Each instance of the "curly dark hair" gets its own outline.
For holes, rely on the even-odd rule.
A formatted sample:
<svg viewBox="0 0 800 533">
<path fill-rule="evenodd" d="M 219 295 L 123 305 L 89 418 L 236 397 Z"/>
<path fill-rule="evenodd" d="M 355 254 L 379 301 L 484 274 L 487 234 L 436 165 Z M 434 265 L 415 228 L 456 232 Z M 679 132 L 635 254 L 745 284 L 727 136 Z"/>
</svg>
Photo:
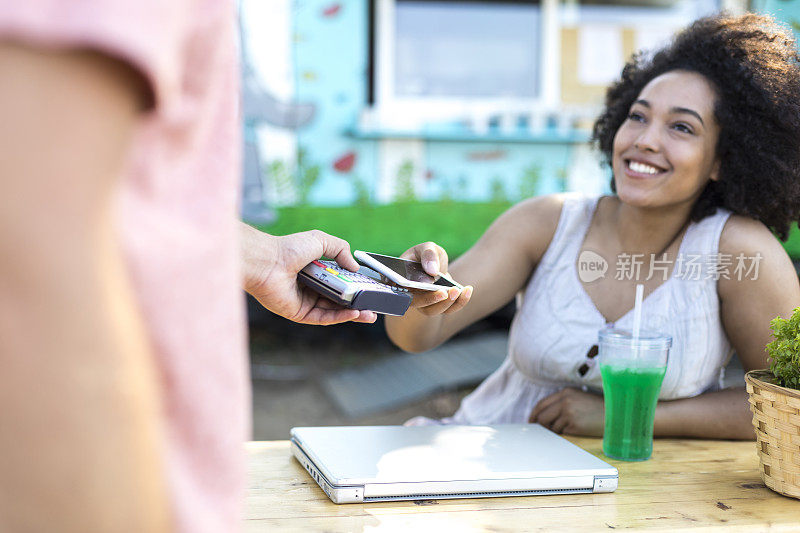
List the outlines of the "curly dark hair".
<svg viewBox="0 0 800 533">
<path fill-rule="evenodd" d="M 720 161 L 719 180 L 709 182 L 693 207 L 691 218 L 696 221 L 714 213 L 718 207 L 761 221 L 783 240 L 787 238 L 791 223 L 800 219 L 800 65 L 800 59 L 792 33 L 769 16 L 750 14 L 731 16 L 723 13 L 698 20 L 675 36 L 669 45 L 648 58 L 636 53 L 623 69 L 621 78 L 607 90 L 604 110 L 594 125 L 592 140 L 596 142 L 610 167 L 614 136 L 627 117 L 631 106 L 645 86 L 653 79 L 669 71 L 684 70 L 698 73 L 710 81 L 718 96 L 713 113 L 721 129 L 715 152 Z"/>
</svg>

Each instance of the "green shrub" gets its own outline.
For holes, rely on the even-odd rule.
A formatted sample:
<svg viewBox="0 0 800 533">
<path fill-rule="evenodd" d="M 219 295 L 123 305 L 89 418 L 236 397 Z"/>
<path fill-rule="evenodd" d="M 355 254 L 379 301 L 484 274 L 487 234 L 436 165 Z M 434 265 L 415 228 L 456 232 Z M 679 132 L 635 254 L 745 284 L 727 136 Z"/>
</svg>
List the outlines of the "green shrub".
<svg viewBox="0 0 800 533">
<path fill-rule="evenodd" d="M 770 369 L 779 383 L 783 386 L 800 390 L 800 307 L 797 307 L 789 319 L 784 319 L 779 316 L 771 321 L 774 340 L 766 346 L 770 359 Z"/>
<path fill-rule="evenodd" d="M 798 225 L 794 223 L 790 231 L 787 241 L 784 242 L 783 245 L 790 257 L 795 260 L 800 260 L 800 230 L 798 229 Z"/>
</svg>

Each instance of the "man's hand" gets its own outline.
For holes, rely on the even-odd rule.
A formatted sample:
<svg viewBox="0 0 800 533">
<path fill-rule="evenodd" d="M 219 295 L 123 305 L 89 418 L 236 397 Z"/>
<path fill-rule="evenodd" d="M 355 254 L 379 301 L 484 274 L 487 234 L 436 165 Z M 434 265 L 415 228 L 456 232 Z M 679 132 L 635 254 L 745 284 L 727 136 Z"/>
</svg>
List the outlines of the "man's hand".
<svg viewBox="0 0 800 533">
<path fill-rule="evenodd" d="M 602 436 L 604 428 L 604 401 L 602 396 L 572 388 L 566 388 L 541 400 L 534 408 L 529 418 L 529 423 L 538 423 L 557 433 L 561 433 L 585 436 Z"/>
<path fill-rule="evenodd" d="M 378 318 L 375 312 L 344 308 L 299 284 L 296 274 L 312 261 L 324 256 L 333 259 L 341 266 L 351 271 L 358 271 L 359 265 L 351 255 L 349 244 L 345 241 L 317 230 L 277 237 L 259 231 L 242 223 L 242 242 L 244 262 L 244 288 L 267 309 L 287 319 L 301 323 L 319 325 L 328 325 L 350 321 L 372 323 Z"/>
</svg>

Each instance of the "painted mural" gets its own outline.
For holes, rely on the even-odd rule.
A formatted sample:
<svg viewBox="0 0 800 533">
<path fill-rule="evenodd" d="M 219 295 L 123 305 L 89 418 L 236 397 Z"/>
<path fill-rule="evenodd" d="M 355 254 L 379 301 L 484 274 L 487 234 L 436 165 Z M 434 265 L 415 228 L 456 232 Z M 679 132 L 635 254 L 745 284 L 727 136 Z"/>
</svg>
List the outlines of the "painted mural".
<svg viewBox="0 0 800 533">
<path fill-rule="evenodd" d="M 796 0 L 757 0 L 752 3 L 752 7 L 755 11 L 772 14 L 778 19 L 789 25 L 794 31 L 796 37 L 800 37 L 800 1 Z"/>
</svg>

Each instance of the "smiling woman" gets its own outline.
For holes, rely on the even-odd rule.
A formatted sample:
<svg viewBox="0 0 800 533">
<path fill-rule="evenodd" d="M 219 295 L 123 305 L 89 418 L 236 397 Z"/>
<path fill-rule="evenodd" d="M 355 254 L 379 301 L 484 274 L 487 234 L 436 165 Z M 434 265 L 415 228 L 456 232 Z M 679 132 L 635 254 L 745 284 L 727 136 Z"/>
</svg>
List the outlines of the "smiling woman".
<svg viewBox="0 0 800 533">
<path fill-rule="evenodd" d="M 636 109 L 635 105 L 645 87 L 663 74 L 676 71 L 690 72 L 703 78 L 714 94 L 712 118 L 719 128 L 719 137 L 713 152 L 719 162 L 718 179 L 706 185 L 692 210 L 692 220 L 698 221 L 723 206 L 735 213 L 759 220 L 785 240 L 791 222 L 800 219 L 800 187 L 796 184 L 800 170 L 800 78 L 796 45 L 791 32 L 768 17 L 750 14 L 740 17 L 713 17 L 699 20 L 675 38 L 673 44 L 648 59 L 637 55 L 625 66 L 621 79 L 607 92 L 606 109 L 595 124 L 594 137 L 610 164 L 613 159 L 615 136 Z"/>
<path fill-rule="evenodd" d="M 713 115 L 716 93 L 710 82 L 700 74 L 683 70 L 676 70 L 661 75 L 647 84 L 631 107 L 628 118 L 619 128 L 614 139 L 612 159 L 616 192 L 620 199 L 629 204 L 655 206 L 681 203 L 691 208 L 709 182 L 719 180 L 718 161 L 715 151 L 719 136 L 719 127 Z"/>
<path fill-rule="evenodd" d="M 477 244 L 450 266 L 452 275 L 468 286 L 457 295 L 418 294 L 405 317 L 386 319 L 389 337 L 409 352 L 430 349 L 504 304 L 518 293 L 525 294 L 510 332 L 508 357 L 501 367 L 464 400 L 449 422 L 475 424 L 535 421 L 561 433 L 602 435 L 604 419 L 601 375 L 595 361 L 598 330 L 609 324 L 631 330 L 635 285 L 643 284 L 642 327 L 670 335 L 673 342 L 655 416 L 655 435 L 753 439 L 744 386 L 721 390 L 723 370 L 735 350 L 747 370 L 767 366 L 764 348 L 770 337 L 769 320 L 777 315 L 788 316 L 800 303 L 800 284 L 789 258 L 772 233 L 785 238 L 791 223 L 800 217 L 800 61 L 791 32 L 767 17 L 750 14 L 739 17 L 720 15 L 698 20 L 652 57 L 634 56 L 607 94 L 606 108 L 595 124 L 594 137 L 612 169 L 615 195 L 596 198 L 568 195 L 535 198 L 512 207 L 491 226 Z M 403 257 L 432 262 L 431 272 L 448 270 L 448 256 L 441 247 L 427 242 L 407 250 Z M 580 276 L 580 257 L 608 267 Z M 424 418 L 409 423 L 433 423 Z"/>
</svg>

